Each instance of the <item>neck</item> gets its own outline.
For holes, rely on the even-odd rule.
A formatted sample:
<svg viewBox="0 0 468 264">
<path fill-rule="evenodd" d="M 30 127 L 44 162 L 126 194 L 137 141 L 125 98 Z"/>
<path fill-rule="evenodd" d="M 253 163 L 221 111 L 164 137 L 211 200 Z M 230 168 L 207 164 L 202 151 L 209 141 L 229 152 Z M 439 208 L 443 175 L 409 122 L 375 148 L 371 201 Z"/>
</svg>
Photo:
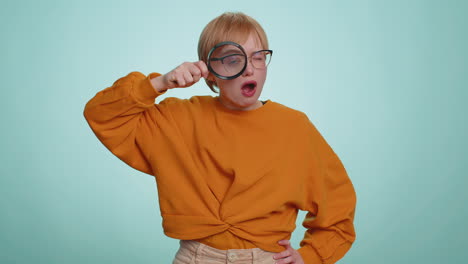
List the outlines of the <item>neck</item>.
<svg viewBox="0 0 468 264">
<path fill-rule="evenodd" d="M 226 102 L 220 97 L 218 97 L 218 101 L 225 107 L 231 110 L 240 111 L 247 111 L 254 110 L 258 108 L 263 106 L 263 104 L 262 102 L 258 100 L 253 104 L 249 106 L 242 108 L 244 107 L 237 107 L 232 105 L 227 102 Z"/>
</svg>

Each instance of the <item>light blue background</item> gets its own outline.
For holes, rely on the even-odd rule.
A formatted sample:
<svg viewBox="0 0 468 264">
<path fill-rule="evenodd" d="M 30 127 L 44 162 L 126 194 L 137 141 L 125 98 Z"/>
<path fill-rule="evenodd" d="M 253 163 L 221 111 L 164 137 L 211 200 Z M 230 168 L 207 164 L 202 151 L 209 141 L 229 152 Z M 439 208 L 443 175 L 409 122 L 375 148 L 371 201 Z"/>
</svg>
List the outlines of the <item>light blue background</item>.
<svg viewBox="0 0 468 264">
<path fill-rule="evenodd" d="M 468 258 L 467 241 L 467 136 L 468 3 L 463 1 L 165 1 L 2 1 L 0 12 L 1 47 L 0 52 L 2 95 L 1 111 L 0 222 L 0 263 L 170 263 L 178 247 L 178 241 L 165 237 L 162 231 L 155 183 L 153 178 L 132 169 L 113 156 L 95 137 L 82 115 L 85 103 L 99 91 L 109 86 L 117 79 L 133 71 L 165 73 L 183 62 L 197 60 L 196 45 L 200 32 L 210 20 L 225 11 L 242 11 L 257 19 L 267 32 L 274 55 L 261 99 L 271 99 L 306 113 L 341 158 L 356 188 L 358 199 L 355 223 L 358 239 L 341 263 L 371 264 L 382 263 L 463 263 Z M 190 88 L 172 90 L 164 96 L 187 97 L 212 93 L 202 82 Z M 296 249 L 305 230 L 300 226 L 305 213 L 300 213 L 292 241 Z"/>
</svg>

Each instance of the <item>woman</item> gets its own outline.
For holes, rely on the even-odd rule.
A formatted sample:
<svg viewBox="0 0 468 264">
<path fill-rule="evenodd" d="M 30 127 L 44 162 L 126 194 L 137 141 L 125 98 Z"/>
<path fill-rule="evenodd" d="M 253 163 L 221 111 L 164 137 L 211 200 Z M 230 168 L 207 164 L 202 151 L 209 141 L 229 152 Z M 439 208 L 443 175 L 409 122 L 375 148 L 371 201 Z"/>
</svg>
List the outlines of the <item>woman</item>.
<svg viewBox="0 0 468 264">
<path fill-rule="evenodd" d="M 354 188 L 339 159 L 304 113 L 270 100 L 259 101 L 266 78 L 269 59 L 272 54 L 264 30 L 254 19 L 242 13 L 225 13 L 210 22 L 201 33 L 198 48 L 200 61 L 184 63 L 164 75 L 155 72 L 146 76 L 138 72 L 132 72 L 97 94 L 86 105 L 84 115 L 95 134 L 110 151 L 133 168 L 154 176 L 156 180 L 164 231 L 167 236 L 180 240 L 180 246 L 173 263 L 306 263 L 335 263 L 348 251 L 355 239 L 353 222 L 356 200 Z M 210 89 L 217 93 L 219 88 L 219 96 L 194 96 L 189 99 L 169 97 L 155 105 L 155 98 L 175 88 L 189 87 L 201 79 L 205 80 Z M 214 47 L 227 41 L 240 44 L 241 60 L 224 61 L 232 55 L 208 58 Z M 308 211 L 303 223 L 307 230 L 298 250 L 291 247 L 289 240 L 294 229 L 298 210 Z M 224 78 L 212 69 L 208 71 L 209 62 L 219 62 L 226 68 L 242 61 L 247 64 L 236 78 Z"/>
</svg>

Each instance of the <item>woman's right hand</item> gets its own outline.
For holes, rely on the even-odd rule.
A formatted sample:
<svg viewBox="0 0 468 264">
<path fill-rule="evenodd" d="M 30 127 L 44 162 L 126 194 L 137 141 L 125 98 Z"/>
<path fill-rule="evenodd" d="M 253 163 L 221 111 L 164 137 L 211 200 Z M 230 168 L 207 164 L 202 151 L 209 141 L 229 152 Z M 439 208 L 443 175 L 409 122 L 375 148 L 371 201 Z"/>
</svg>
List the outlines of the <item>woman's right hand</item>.
<svg viewBox="0 0 468 264">
<path fill-rule="evenodd" d="M 177 88 L 182 88 L 189 87 L 196 83 L 202 78 L 207 78 L 209 73 L 208 69 L 206 65 L 203 61 L 199 61 L 195 62 L 185 62 L 180 65 L 171 71 L 165 74 L 150 80 L 153 86 L 153 87 L 160 92 L 168 89 Z"/>
</svg>

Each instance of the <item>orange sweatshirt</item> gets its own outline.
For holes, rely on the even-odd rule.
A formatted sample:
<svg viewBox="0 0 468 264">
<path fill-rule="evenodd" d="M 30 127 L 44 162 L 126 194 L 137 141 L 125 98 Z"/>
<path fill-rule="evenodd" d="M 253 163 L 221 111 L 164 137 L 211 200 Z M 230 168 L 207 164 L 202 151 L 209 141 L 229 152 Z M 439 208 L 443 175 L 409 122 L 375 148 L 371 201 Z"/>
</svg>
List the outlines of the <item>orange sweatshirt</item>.
<svg viewBox="0 0 468 264">
<path fill-rule="evenodd" d="M 194 96 L 189 99 L 167 98 L 155 105 L 155 98 L 162 95 L 151 86 L 150 79 L 159 76 L 157 72 L 146 76 L 139 72 L 134 72 L 116 81 L 112 86 L 99 92 L 86 105 L 84 115 L 91 128 L 102 143 L 116 156 L 133 168 L 154 176 L 156 180 L 164 232 L 169 237 L 184 240 L 196 240 L 219 249 L 258 247 L 268 251 L 280 252 L 286 249 L 276 243 L 283 239 L 289 239 L 294 230 L 298 210 L 308 211 L 302 224 L 307 230 L 298 250 L 306 263 L 334 263 L 345 255 L 356 238 L 353 223 L 356 200 L 354 188 L 340 160 L 313 125 L 304 113 L 269 100 L 262 106 L 252 111 L 236 111 L 225 108 L 214 96 Z"/>
</svg>

